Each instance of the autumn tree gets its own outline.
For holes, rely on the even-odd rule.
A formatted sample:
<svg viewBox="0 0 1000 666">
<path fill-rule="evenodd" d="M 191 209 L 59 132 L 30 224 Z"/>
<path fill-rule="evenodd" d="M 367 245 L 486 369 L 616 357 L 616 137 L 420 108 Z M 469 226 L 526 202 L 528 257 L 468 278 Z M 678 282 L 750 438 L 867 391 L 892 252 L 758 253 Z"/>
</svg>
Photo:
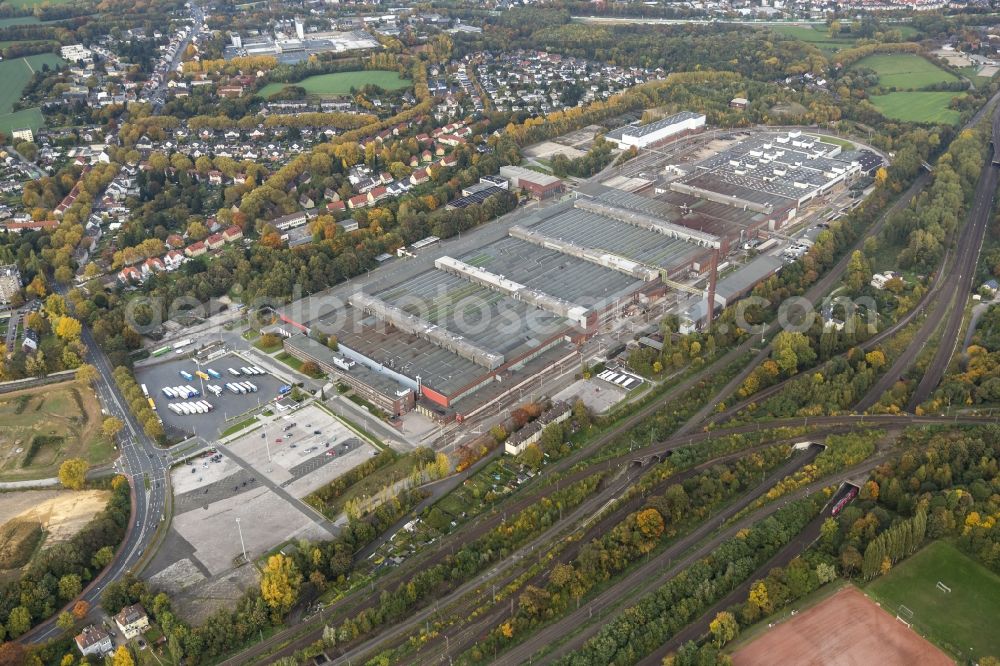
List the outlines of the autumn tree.
<svg viewBox="0 0 1000 666">
<path fill-rule="evenodd" d="M 83 488 L 89 465 L 86 461 L 80 458 L 71 458 L 62 463 L 59 469 L 58 476 L 61 484 L 68 489 L 79 490 Z"/>
<path fill-rule="evenodd" d="M 111 659 L 111 666 L 135 666 L 135 662 L 129 649 L 126 645 L 120 645 L 114 653 Z"/>
<path fill-rule="evenodd" d="M 77 620 L 81 620 L 85 618 L 89 612 L 90 608 L 90 604 L 84 600 L 80 600 L 75 603 L 72 610 L 72 613 Z"/>
<path fill-rule="evenodd" d="M 276 613 L 283 614 L 289 610 L 296 601 L 302 580 L 302 576 L 295 564 L 291 559 L 280 553 L 269 557 L 263 571 L 260 585 L 263 598 Z"/>
<path fill-rule="evenodd" d="M 99 374 L 95 366 L 88 364 L 80 365 L 76 370 L 75 375 L 76 380 L 88 384 L 92 384 L 97 381 Z"/>
<path fill-rule="evenodd" d="M 709 627 L 713 637 L 713 641 L 716 646 L 720 648 L 735 638 L 738 634 L 739 630 L 739 626 L 734 616 L 730 612 L 723 611 L 718 613 L 710 623 Z"/>
<path fill-rule="evenodd" d="M 118 418 L 108 416 L 110 417 L 105 418 L 102 424 L 102 433 L 109 438 L 113 438 L 121 431 L 125 424 Z"/>
</svg>

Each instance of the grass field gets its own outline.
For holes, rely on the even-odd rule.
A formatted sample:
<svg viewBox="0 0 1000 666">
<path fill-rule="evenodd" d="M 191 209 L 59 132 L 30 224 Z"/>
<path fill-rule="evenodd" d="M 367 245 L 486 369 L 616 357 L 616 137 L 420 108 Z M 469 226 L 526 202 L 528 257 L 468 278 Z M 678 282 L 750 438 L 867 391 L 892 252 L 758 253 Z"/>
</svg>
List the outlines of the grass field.
<svg viewBox="0 0 1000 666">
<path fill-rule="evenodd" d="M 57 5 L 68 4 L 74 0 L 4 0 L 4 4 L 20 9 L 35 7 L 44 3 L 50 5 Z"/>
<path fill-rule="evenodd" d="M 830 37 L 826 26 L 789 25 L 779 25 L 771 28 L 775 33 L 812 44 L 827 54 L 831 54 L 841 49 L 852 46 L 855 40 L 849 37 Z"/>
<path fill-rule="evenodd" d="M 54 477 L 62 461 L 70 457 L 83 457 L 93 465 L 109 462 L 114 456 L 115 450 L 111 442 L 100 433 L 102 415 L 95 395 L 89 387 L 74 382 L 14 392 L 0 396 L 0 480 L 7 481 Z"/>
<path fill-rule="evenodd" d="M 890 87 L 902 90 L 917 90 L 933 84 L 952 82 L 958 80 L 953 74 L 942 69 L 921 56 L 910 54 L 879 54 L 865 57 L 855 64 L 853 68 L 866 68 L 878 72 L 880 84 L 884 87 Z"/>
<path fill-rule="evenodd" d="M 324 96 L 342 95 L 350 93 L 351 88 L 359 89 L 368 84 L 376 85 L 387 90 L 393 90 L 405 88 L 411 85 L 411 80 L 401 78 L 397 72 L 384 70 L 371 70 L 367 71 L 344 72 L 312 76 L 294 84 L 278 83 L 271 83 L 262 88 L 258 95 L 263 97 L 267 97 L 281 91 L 285 87 L 292 85 L 304 88 L 309 95 Z"/>
<path fill-rule="evenodd" d="M 869 585 L 865 590 L 891 612 L 896 613 L 901 603 L 913 611 L 913 624 L 932 641 L 961 660 L 1000 654 L 1000 632 L 996 632 L 996 618 L 1000 617 L 1000 576 L 989 571 L 947 543 L 938 541 L 932 543 Z M 936 585 L 939 581 L 952 588 L 950 594 L 939 590 Z"/>
<path fill-rule="evenodd" d="M 960 119 L 960 112 L 949 108 L 950 100 L 961 93 L 949 92 L 894 92 L 887 94 L 870 97 L 870 101 L 882 114 L 888 118 L 912 122 L 920 122 L 950 124 L 957 124 Z"/>
<path fill-rule="evenodd" d="M 28 126 L 36 131 L 44 122 L 41 113 L 38 109 L 26 109 L 13 113 L 13 106 L 20 98 L 23 90 L 34 72 L 46 64 L 51 67 L 63 64 L 64 60 L 53 54 L 48 53 L 34 55 L 0 63 L 0 80 L 3 84 L 0 88 L 0 132 L 9 133 L 11 129 Z"/>
<path fill-rule="evenodd" d="M 41 23 L 37 17 L 31 16 L 25 17 L 0 18 L 0 28 L 2 28 L 14 25 L 35 24 Z"/>
</svg>

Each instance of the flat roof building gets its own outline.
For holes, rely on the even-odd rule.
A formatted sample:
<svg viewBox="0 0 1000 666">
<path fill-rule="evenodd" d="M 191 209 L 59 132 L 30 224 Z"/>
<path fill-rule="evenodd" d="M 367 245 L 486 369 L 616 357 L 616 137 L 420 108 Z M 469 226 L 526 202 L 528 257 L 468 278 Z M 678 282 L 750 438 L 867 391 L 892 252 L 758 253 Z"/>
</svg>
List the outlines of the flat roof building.
<svg viewBox="0 0 1000 666">
<path fill-rule="evenodd" d="M 540 199 L 548 198 L 562 192 L 565 188 L 562 180 L 554 176 L 537 172 L 520 166 L 501 166 L 500 175 L 508 180 L 513 188 L 520 188 L 526 190 L 533 196 Z"/>
<path fill-rule="evenodd" d="M 704 114 L 684 111 L 644 125 L 628 125 L 614 129 L 605 135 L 605 139 L 616 143 L 620 149 L 626 150 L 631 147 L 644 148 L 657 143 L 665 139 L 685 133 L 695 131 L 705 126 L 706 118 Z"/>
</svg>

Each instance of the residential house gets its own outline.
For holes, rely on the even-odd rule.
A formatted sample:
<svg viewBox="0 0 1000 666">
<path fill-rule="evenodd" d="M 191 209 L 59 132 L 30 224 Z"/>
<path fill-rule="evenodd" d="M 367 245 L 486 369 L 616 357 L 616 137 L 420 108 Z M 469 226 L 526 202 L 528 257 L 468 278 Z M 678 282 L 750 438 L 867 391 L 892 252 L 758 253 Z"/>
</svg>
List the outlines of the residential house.
<svg viewBox="0 0 1000 666">
<path fill-rule="evenodd" d="M 176 250 L 170 250 L 164 255 L 163 260 L 166 270 L 170 271 L 175 270 L 183 264 L 184 260 L 184 255 L 180 252 Z"/>
<path fill-rule="evenodd" d="M 142 281 L 142 275 L 139 270 L 132 266 L 127 266 L 118 273 L 118 280 L 123 284 L 127 285 L 140 282 Z"/>
<path fill-rule="evenodd" d="M 188 246 L 185 250 L 185 255 L 190 258 L 197 257 L 203 255 L 207 252 L 207 247 L 203 241 L 198 241 Z"/>
<path fill-rule="evenodd" d="M 89 625 L 84 628 L 80 634 L 75 637 L 76 644 L 82 655 L 86 656 L 93 655 L 100 657 L 113 651 L 114 647 L 109 633 L 98 626 L 94 625 Z"/>
<path fill-rule="evenodd" d="M 243 239 L 243 233 L 241 227 L 234 225 L 232 225 L 223 230 L 222 234 L 226 243 L 231 243 Z"/>
<path fill-rule="evenodd" d="M 133 604 L 123 608 L 119 613 L 114 616 L 115 622 L 121 632 L 126 639 L 130 639 L 135 638 L 149 629 L 149 622 L 148 617 L 142 605 L 138 604 Z"/>
<path fill-rule="evenodd" d="M 224 236 L 220 233 L 215 233 L 206 238 L 204 242 L 207 248 L 211 250 L 215 250 L 221 248 L 225 244 L 225 240 Z"/>
<path fill-rule="evenodd" d="M 166 270 L 166 266 L 163 260 L 158 257 L 149 257 L 143 263 L 141 269 L 142 274 L 144 278 L 156 273 L 161 272 Z"/>
<path fill-rule="evenodd" d="M 339 212 L 344 212 L 346 209 L 346 204 L 342 201 L 330 201 L 326 206 L 327 210 L 334 213 Z"/>
</svg>

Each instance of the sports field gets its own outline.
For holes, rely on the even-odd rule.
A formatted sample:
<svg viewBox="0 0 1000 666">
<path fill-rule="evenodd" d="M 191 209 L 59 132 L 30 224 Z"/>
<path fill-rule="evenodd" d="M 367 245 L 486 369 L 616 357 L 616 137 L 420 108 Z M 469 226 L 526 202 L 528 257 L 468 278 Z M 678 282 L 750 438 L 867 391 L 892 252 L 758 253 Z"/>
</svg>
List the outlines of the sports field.
<svg viewBox="0 0 1000 666">
<path fill-rule="evenodd" d="M 797 666 L 855 666 L 859 664 L 885 666 L 949 666 L 954 662 L 933 645 L 880 608 L 855 587 L 848 585 L 816 605 L 767 630 L 762 636 L 739 648 L 731 655 L 734 666 L 771 666 L 775 664 L 793 664 Z"/>
<path fill-rule="evenodd" d="M 952 82 L 959 80 L 954 75 L 920 56 L 912 54 L 879 54 L 868 56 L 855 63 L 854 68 L 865 68 L 873 70 L 878 73 L 880 86 L 895 88 L 901 90 L 918 90 L 934 84 Z"/>
<path fill-rule="evenodd" d="M 103 419 L 98 401 L 91 388 L 75 382 L 58 384 L 0 395 L 0 480 L 7 481 L 55 477 L 62 462 L 68 457 L 83 457 L 93 464 L 105 463 L 113 459 L 115 451 L 110 441 L 100 433 L 100 427 Z"/>
<path fill-rule="evenodd" d="M 364 71 L 343 72 L 313 76 L 293 84 L 281 83 L 271 83 L 262 88 L 258 95 L 263 97 L 267 97 L 281 91 L 285 87 L 292 85 L 304 88 L 309 95 L 322 96 L 344 95 L 350 93 L 352 88 L 359 89 L 369 84 L 378 86 L 387 90 L 395 90 L 405 88 L 413 84 L 410 80 L 401 78 L 398 72 L 383 70 L 368 70 Z"/>
<path fill-rule="evenodd" d="M 53 54 L 48 53 L 29 56 L 0 63 L 0 80 L 3 84 L 0 88 L 0 132 L 9 133 L 11 129 L 27 126 L 37 129 L 44 122 L 39 109 L 27 109 L 12 114 L 13 106 L 20 98 L 22 91 L 35 71 L 39 70 L 46 64 L 53 67 L 63 64 L 64 60 Z"/>
<path fill-rule="evenodd" d="M 870 101 L 885 117 L 904 121 L 947 124 L 956 125 L 960 119 L 960 112 L 949 107 L 952 98 L 962 94 L 953 92 L 894 92 L 883 95 L 871 96 Z"/>
<path fill-rule="evenodd" d="M 948 543 L 935 541 L 867 586 L 867 592 L 882 603 L 885 609 L 896 614 L 902 604 L 913 613 L 911 623 L 931 640 L 961 660 L 1000 654 L 1000 636 L 996 622 L 1000 614 L 1000 577 L 983 567 Z M 951 592 L 942 591 L 936 586 L 939 581 L 950 588 Z"/>
</svg>

